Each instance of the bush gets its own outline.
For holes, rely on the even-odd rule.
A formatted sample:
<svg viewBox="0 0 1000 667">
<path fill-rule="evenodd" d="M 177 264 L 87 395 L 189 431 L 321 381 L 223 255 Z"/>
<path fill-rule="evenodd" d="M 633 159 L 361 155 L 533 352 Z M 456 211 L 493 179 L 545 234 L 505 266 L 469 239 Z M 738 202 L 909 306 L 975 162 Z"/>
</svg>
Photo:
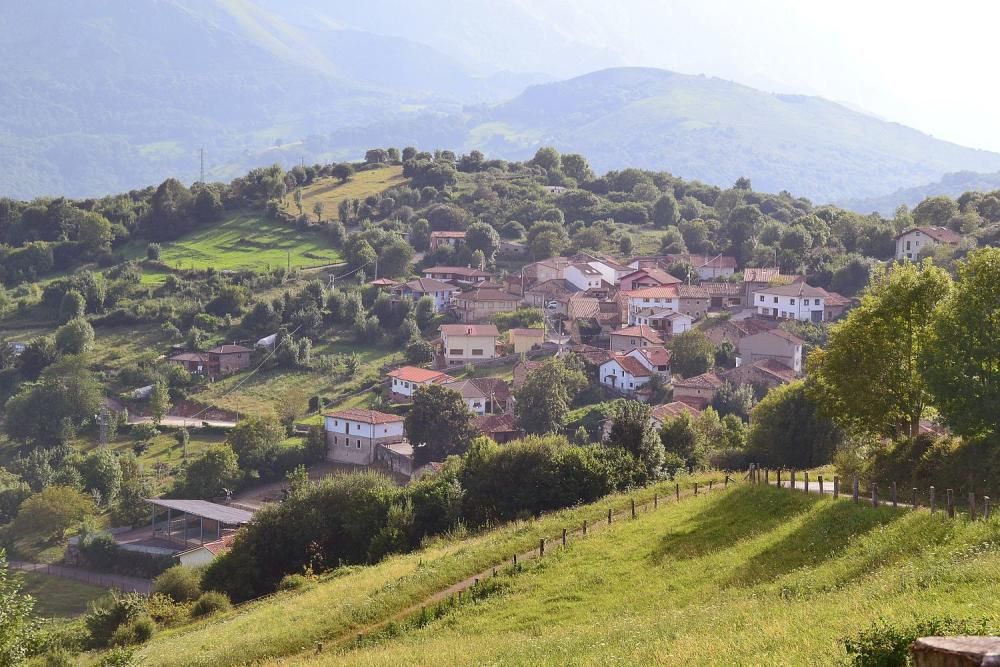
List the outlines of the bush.
<svg viewBox="0 0 1000 667">
<path fill-rule="evenodd" d="M 146 606 L 146 613 L 155 621 L 158 626 L 168 627 L 184 621 L 188 618 L 188 611 L 186 605 L 177 603 L 171 598 L 166 595 L 158 593 L 154 593 L 147 599 Z"/>
<path fill-rule="evenodd" d="M 165 595 L 176 602 L 187 602 L 197 599 L 201 593 L 199 574 L 192 568 L 181 565 L 177 565 L 170 568 L 157 577 L 153 583 L 153 592 Z"/>
<path fill-rule="evenodd" d="M 931 636 L 976 635 L 995 635 L 998 629 L 985 620 L 974 621 L 960 620 L 945 617 L 941 618 L 921 620 L 907 625 L 895 625 L 883 620 L 878 621 L 854 637 L 843 640 L 849 663 L 858 667 L 887 667 L 904 666 L 908 664 L 909 647 L 917 638 Z"/>
<path fill-rule="evenodd" d="M 135 660 L 134 649 L 123 647 L 116 647 L 104 655 L 100 663 L 100 667 L 131 667 L 138 664 Z"/>
<path fill-rule="evenodd" d="M 91 610 L 84 618 L 84 623 L 90 634 L 92 645 L 98 647 L 106 646 L 111 642 L 119 627 L 130 624 L 145 613 L 145 602 L 142 596 L 134 593 L 122 594 L 114 592 L 109 596 L 102 598 L 93 604 Z"/>
<path fill-rule="evenodd" d="M 73 667 L 76 663 L 74 654 L 62 646 L 56 646 L 49 649 L 45 654 L 43 658 L 43 664 L 47 667 Z"/>
<path fill-rule="evenodd" d="M 299 590 L 307 587 L 310 583 L 309 578 L 302 574 L 290 574 L 283 577 L 279 583 L 278 590 L 285 591 Z"/>
<path fill-rule="evenodd" d="M 136 424 L 131 427 L 131 433 L 134 439 L 142 441 L 147 441 L 159 435 L 159 431 L 153 423 L 141 423 L 140 424 Z"/>
<path fill-rule="evenodd" d="M 198 618 L 229 610 L 231 606 L 230 600 L 225 594 L 214 591 L 208 591 L 200 596 L 193 605 L 190 613 L 193 618 Z"/>
<path fill-rule="evenodd" d="M 110 643 L 114 646 L 128 646 L 143 643 L 151 639 L 155 631 L 156 626 L 154 621 L 147 615 L 141 615 L 131 622 L 121 625 L 113 632 Z"/>
</svg>

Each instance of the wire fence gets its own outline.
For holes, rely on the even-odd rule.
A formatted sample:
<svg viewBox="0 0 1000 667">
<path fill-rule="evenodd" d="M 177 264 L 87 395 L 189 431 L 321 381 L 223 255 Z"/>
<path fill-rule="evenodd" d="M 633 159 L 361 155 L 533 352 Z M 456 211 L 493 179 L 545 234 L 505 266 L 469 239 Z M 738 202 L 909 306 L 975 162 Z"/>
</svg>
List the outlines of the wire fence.
<svg viewBox="0 0 1000 667">
<path fill-rule="evenodd" d="M 14 561 L 9 561 L 8 566 L 13 570 L 71 579 L 104 588 L 117 590 L 121 592 L 133 592 L 148 596 L 152 589 L 152 581 L 120 575 L 99 573 L 65 566 Z"/>
</svg>

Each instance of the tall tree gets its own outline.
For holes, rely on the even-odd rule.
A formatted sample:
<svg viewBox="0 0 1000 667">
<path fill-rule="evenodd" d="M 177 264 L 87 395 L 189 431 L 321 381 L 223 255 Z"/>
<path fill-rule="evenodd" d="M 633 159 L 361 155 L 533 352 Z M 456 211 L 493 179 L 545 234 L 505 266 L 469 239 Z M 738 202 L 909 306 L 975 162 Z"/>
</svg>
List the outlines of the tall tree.
<svg viewBox="0 0 1000 667">
<path fill-rule="evenodd" d="M 933 318 L 930 341 L 926 348 L 923 361 L 924 375 L 935 405 L 952 428 L 963 435 L 994 434 L 1000 432 L 1000 321 L 1000 248 L 984 248 L 970 254 L 958 267 L 959 278 L 948 298 L 941 303 Z"/>
<path fill-rule="evenodd" d="M 830 328 L 827 349 L 814 351 L 808 359 L 809 374 L 817 380 L 809 388 L 827 414 L 846 430 L 879 435 L 916 434 L 930 397 L 919 364 L 929 339 L 932 322 L 931 314 L 951 290 L 951 279 L 943 270 L 926 261 L 921 264 L 898 264 L 886 272 L 878 268 L 859 306 L 851 311 L 846 319 Z"/>
<path fill-rule="evenodd" d="M 586 378 L 582 371 L 573 363 L 553 356 L 529 374 L 524 384 L 516 393 L 516 411 L 522 427 L 530 434 L 558 433 L 565 424 L 573 398 L 586 385 Z"/>
<path fill-rule="evenodd" d="M 670 346 L 672 353 L 671 366 L 673 371 L 686 378 L 704 373 L 713 365 L 715 354 L 715 348 L 711 341 L 701 331 L 692 329 L 673 337 Z"/>
<path fill-rule="evenodd" d="M 421 463 L 432 461 L 443 461 L 448 455 L 464 453 L 475 434 L 472 424 L 473 415 L 458 392 L 450 388 L 439 385 L 430 385 L 418 389 L 413 396 L 413 403 L 404 423 L 406 433 L 415 450 L 415 459 Z"/>
<path fill-rule="evenodd" d="M 32 618 L 34 599 L 30 596 L 22 594 L 20 582 L 9 569 L 4 550 L 0 549 L 0 665 L 19 665 L 27 658 L 35 628 Z"/>
<path fill-rule="evenodd" d="M 664 447 L 650 420 L 650 406 L 639 401 L 620 399 L 613 404 L 611 412 L 611 427 L 606 441 L 608 445 L 619 447 L 626 450 L 642 463 L 648 476 L 654 476 L 664 463 Z"/>
<path fill-rule="evenodd" d="M 166 384 L 161 380 L 154 383 L 149 400 L 149 407 L 152 420 L 155 425 L 159 426 L 163 419 L 166 415 L 170 408 L 170 401 L 169 392 Z"/>
<path fill-rule="evenodd" d="M 798 468 L 810 468 L 829 463 L 843 437 L 842 432 L 831 420 L 820 412 L 816 403 L 807 393 L 805 381 L 798 381 L 772 390 L 754 409 L 748 441 L 748 449 L 757 457 L 759 462 L 771 465 Z"/>
</svg>

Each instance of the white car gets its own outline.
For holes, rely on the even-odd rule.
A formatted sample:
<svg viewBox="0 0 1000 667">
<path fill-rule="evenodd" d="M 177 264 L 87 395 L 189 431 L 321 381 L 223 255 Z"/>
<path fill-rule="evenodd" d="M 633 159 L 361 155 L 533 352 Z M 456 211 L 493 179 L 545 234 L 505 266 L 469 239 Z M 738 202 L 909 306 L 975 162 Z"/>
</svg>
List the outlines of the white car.
<svg viewBox="0 0 1000 667">
<path fill-rule="evenodd" d="M 549 310 L 554 310 L 558 308 L 558 302 L 555 300 L 550 300 L 545 304 L 545 308 Z"/>
</svg>

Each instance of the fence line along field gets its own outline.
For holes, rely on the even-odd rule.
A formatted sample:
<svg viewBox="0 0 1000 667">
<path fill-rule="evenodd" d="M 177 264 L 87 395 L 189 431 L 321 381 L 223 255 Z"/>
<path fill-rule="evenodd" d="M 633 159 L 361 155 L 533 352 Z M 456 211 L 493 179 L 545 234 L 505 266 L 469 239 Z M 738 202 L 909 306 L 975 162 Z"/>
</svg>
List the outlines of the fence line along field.
<svg viewBox="0 0 1000 667">
<path fill-rule="evenodd" d="M 393 187 L 405 184 L 408 180 L 402 174 L 402 165 L 389 165 L 379 168 L 357 172 L 346 183 L 332 177 L 319 178 L 309 185 L 302 188 L 302 213 L 315 221 L 314 207 L 317 202 L 323 204 L 323 219 L 336 219 L 339 203 L 346 199 L 361 199 Z M 294 192 L 289 192 L 282 201 L 282 210 L 291 215 L 298 215 L 299 209 L 295 202 Z"/>
</svg>

